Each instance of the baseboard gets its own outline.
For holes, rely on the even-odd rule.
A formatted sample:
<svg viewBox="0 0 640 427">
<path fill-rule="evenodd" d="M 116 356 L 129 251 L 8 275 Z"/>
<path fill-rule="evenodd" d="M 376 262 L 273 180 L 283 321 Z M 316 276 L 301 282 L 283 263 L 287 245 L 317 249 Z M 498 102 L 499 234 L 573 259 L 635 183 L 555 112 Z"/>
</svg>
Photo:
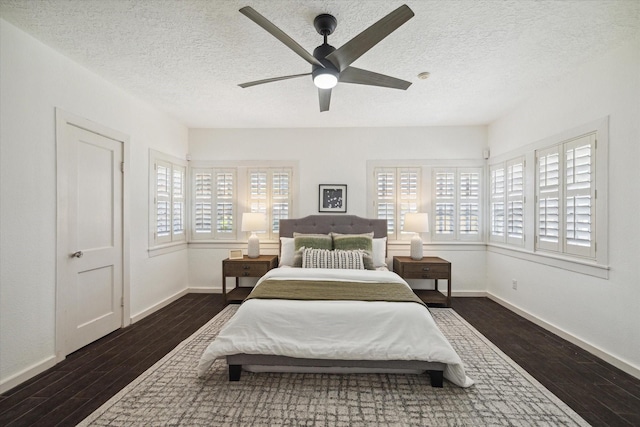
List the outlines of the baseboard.
<svg viewBox="0 0 640 427">
<path fill-rule="evenodd" d="M 212 293 L 216 293 L 221 294 L 223 289 L 219 288 L 199 287 L 189 287 L 188 290 L 189 293 L 203 293 L 207 294 Z"/>
<path fill-rule="evenodd" d="M 596 356 L 608 363 L 629 374 L 640 379 L 640 369 L 587 342 L 582 340 L 563 330 L 512 304 L 488 292 L 487 297 L 492 300 L 513 312 L 541 327 L 547 330 Z"/>
<path fill-rule="evenodd" d="M 55 354 L 46 358 L 42 361 L 37 363 L 6 379 L 0 381 L 0 393 L 4 393 L 39 374 L 56 365 L 57 361 Z"/>
<path fill-rule="evenodd" d="M 487 297 L 488 295 L 486 291 L 452 291 L 452 297 Z"/>
<path fill-rule="evenodd" d="M 136 314 L 131 316 L 131 324 L 135 323 L 139 321 L 158 310 L 165 307 L 183 296 L 188 294 L 190 291 L 188 288 L 181 291 L 150 307 Z"/>
</svg>

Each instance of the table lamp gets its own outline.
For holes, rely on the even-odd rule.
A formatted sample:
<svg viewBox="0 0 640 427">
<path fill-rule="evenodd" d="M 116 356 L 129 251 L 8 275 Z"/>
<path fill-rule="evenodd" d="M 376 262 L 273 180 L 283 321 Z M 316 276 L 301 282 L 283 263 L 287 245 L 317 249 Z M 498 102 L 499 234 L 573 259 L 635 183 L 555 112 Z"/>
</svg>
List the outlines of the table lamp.
<svg viewBox="0 0 640 427">
<path fill-rule="evenodd" d="M 413 260 L 421 260 L 423 257 L 423 243 L 420 234 L 424 232 L 428 232 L 429 230 L 428 213 L 405 213 L 403 230 L 406 231 L 415 233 L 411 241 L 411 246 L 410 255 Z"/>
<path fill-rule="evenodd" d="M 241 231 L 247 232 L 251 232 L 251 235 L 248 240 L 248 252 L 247 254 L 249 258 L 255 258 L 259 257 L 260 250 L 259 245 L 259 239 L 255 232 L 260 231 L 266 231 L 266 215 L 263 213 L 244 213 L 242 217 Z"/>
</svg>

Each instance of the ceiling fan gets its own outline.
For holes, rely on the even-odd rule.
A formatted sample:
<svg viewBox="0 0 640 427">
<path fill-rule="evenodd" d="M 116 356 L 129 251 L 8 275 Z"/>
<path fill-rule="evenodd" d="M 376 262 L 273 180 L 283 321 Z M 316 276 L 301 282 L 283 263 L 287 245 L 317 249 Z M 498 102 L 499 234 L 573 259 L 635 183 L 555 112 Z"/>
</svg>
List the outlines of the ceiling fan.
<svg viewBox="0 0 640 427">
<path fill-rule="evenodd" d="M 324 43 L 316 48 L 312 55 L 300 45 L 276 26 L 249 6 L 241 8 L 239 11 L 271 34 L 312 65 L 312 71 L 307 73 L 284 76 L 243 83 L 238 86 L 245 88 L 261 84 L 312 75 L 314 84 L 318 88 L 320 111 L 328 111 L 330 106 L 331 90 L 338 82 L 368 85 L 406 90 L 412 83 L 401 79 L 349 66 L 356 60 L 374 46 L 414 16 L 413 11 L 406 5 L 402 5 L 369 27 L 342 46 L 337 49 L 327 43 L 327 38 L 336 29 L 337 21 L 334 16 L 327 14 L 318 15 L 314 20 L 314 26 L 318 33 L 324 37 Z"/>
</svg>

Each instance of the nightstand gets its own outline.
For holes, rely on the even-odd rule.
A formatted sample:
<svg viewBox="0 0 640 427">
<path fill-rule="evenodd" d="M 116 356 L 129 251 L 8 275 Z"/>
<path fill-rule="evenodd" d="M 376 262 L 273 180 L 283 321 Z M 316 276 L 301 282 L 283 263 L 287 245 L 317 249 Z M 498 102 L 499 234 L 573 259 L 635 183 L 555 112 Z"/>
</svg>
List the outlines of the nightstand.
<svg viewBox="0 0 640 427">
<path fill-rule="evenodd" d="M 241 259 L 227 259 L 223 260 L 222 273 L 222 289 L 225 303 L 241 303 L 250 293 L 253 287 L 239 287 L 239 277 L 261 277 L 269 271 L 278 265 L 278 255 L 261 255 L 256 258 L 250 258 L 246 255 Z M 236 283 L 235 288 L 231 290 L 227 293 L 226 286 L 226 277 L 236 277 Z"/>
<path fill-rule="evenodd" d="M 451 306 L 451 263 L 439 257 L 424 257 L 420 260 L 415 260 L 406 256 L 393 256 L 393 271 L 405 279 L 435 279 L 435 290 L 430 290 L 414 289 L 414 291 L 426 304 L 443 304 L 449 307 Z M 438 289 L 438 279 L 447 279 L 447 293 L 446 298 Z"/>
</svg>

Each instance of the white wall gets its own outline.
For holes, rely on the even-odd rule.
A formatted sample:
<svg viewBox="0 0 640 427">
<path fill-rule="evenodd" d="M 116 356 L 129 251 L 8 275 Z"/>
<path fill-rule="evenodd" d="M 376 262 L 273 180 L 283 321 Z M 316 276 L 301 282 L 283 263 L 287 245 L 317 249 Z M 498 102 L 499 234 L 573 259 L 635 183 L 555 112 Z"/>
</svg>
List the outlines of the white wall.
<svg viewBox="0 0 640 427">
<path fill-rule="evenodd" d="M 306 216 L 318 213 L 318 184 L 348 184 L 348 214 L 367 217 L 366 194 L 367 160 L 406 160 L 453 159 L 457 160 L 482 159 L 483 151 L 486 147 L 486 126 L 460 127 L 370 128 L 251 129 L 190 129 L 189 134 L 189 146 L 192 160 L 294 160 L 299 162 L 299 194 L 293 205 L 298 207 L 293 216 Z M 485 291 L 485 246 L 465 247 L 426 245 L 424 254 L 441 256 L 452 262 L 452 282 L 457 293 Z M 241 244 L 190 245 L 189 265 L 189 278 L 191 288 L 219 289 L 221 285 L 221 261 L 228 256 L 228 248 L 246 248 L 246 243 Z M 408 245 L 390 248 L 390 255 L 407 255 L 409 251 Z M 262 253 L 277 253 L 277 245 L 262 245 Z"/>
<path fill-rule="evenodd" d="M 147 255 L 148 155 L 149 147 L 184 158 L 188 143 L 188 132 L 185 127 L 165 114 L 155 110 L 46 46 L 5 21 L 0 19 L 0 132 L 1 192 L 0 255 L 0 388 L 4 389 L 19 380 L 33 375 L 52 362 L 54 356 L 56 275 L 56 179 L 55 106 L 130 136 L 130 164 L 125 178 L 130 184 L 130 199 L 125 201 L 130 207 L 130 258 L 131 314 L 135 315 L 185 289 L 188 282 L 188 263 L 186 250 L 152 258 Z"/>
<path fill-rule="evenodd" d="M 610 272 L 608 280 L 571 272 L 490 252 L 487 257 L 488 291 L 502 300 L 536 317 L 546 324 L 570 334 L 597 352 L 602 350 L 622 362 L 609 360 L 640 375 L 640 235 L 640 177 L 638 166 L 640 162 L 640 45 L 636 42 L 613 51 L 581 67 L 553 85 L 541 91 L 507 115 L 489 126 L 489 141 L 492 156 L 504 153 L 609 115 L 609 248 Z M 518 291 L 511 290 L 511 278 L 518 278 Z"/>
</svg>

